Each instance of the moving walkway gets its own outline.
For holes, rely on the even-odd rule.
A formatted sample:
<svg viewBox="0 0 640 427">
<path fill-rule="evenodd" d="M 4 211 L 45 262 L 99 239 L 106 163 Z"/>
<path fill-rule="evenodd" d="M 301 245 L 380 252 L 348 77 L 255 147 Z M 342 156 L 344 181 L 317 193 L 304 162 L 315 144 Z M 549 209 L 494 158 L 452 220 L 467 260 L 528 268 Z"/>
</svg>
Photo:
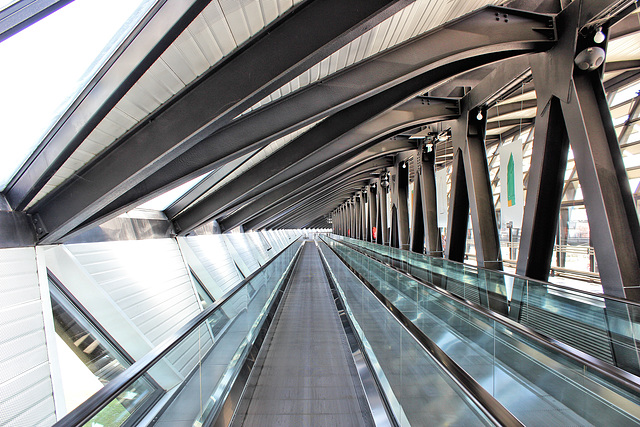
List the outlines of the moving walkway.
<svg viewBox="0 0 640 427">
<path fill-rule="evenodd" d="M 334 238 L 388 265 L 414 277 L 495 312 L 536 331 L 607 363 L 636 374 L 640 374 L 637 344 L 634 332 L 638 327 L 637 323 L 640 318 L 640 305 L 636 302 L 575 289 L 560 285 L 535 280 L 499 271 L 489 270 L 444 259 L 424 255 L 360 240 L 334 235 Z"/>
<path fill-rule="evenodd" d="M 340 242 L 324 238 L 327 242 L 297 241 L 182 328 L 177 335 L 140 360 L 57 424 L 62 425 L 333 425 L 530 425 L 559 423 L 583 425 L 609 423 L 639 424 L 640 415 L 638 378 L 615 367 L 608 371 L 597 364 L 575 358 L 569 350 L 530 333 L 514 322 L 509 324 L 470 302 L 416 280 Z M 123 395 L 134 392 L 141 382 L 154 385 L 164 391 L 149 411 L 142 413 L 121 404 Z M 171 361 L 191 356 L 193 369 L 187 377 L 177 382 L 171 372 Z"/>
</svg>

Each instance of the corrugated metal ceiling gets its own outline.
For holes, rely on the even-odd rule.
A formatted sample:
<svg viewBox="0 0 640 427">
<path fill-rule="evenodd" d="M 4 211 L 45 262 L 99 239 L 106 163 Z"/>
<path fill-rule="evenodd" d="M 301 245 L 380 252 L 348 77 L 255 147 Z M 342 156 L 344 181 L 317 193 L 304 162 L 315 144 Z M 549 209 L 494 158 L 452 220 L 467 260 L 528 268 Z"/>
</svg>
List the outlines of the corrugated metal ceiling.
<svg viewBox="0 0 640 427">
<path fill-rule="evenodd" d="M 302 0 L 247 0 L 240 2 L 233 0 L 218 0 L 211 3 L 152 66 L 78 148 L 31 202 L 31 206 L 66 180 L 126 132 L 145 118 L 187 85 L 275 19 Z M 496 0 L 418 0 L 413 3 L 300 75 L 251 108 L 257 108 L 344 68 L 455 18 L 485 5 L 502 3 Z"/>
</svg>

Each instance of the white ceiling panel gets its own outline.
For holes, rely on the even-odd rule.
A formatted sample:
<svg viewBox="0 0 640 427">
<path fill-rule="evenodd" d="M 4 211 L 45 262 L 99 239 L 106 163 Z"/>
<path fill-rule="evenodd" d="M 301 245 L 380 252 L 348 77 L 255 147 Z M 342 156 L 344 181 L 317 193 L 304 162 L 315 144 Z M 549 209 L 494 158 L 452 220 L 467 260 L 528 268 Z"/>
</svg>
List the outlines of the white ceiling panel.
<svg viewBox="0 0 640 427">
<path fill-rule="evenodd" d="M 98 147 L 106 148 L 123 134 L 145 118 L 187 85 L 210 68 L 273 20 L 301 1 L 251 0 L 214 0 L 205 9 L 149 69 L 87 138 L 79 148 L 78 154 L 74 153 L 50 181 L 31 202 L 30 207 L 93 158 L 88 158 L 87 153 L 99 154 Z M 300 88 L 297 82 L 287 87 L 288 92 Z M 88 149 L 85 144 L 92 145 Z M 280 91 L 278 97 L 282 96 Z"/>
<path fill-rule="evenodd" d="M 536 114 L 537 108 L 533 107 L 534 108 L 527 108 L 517 111 L 505 114 L 500 114 L 499 116 L 491 118 L 486 121 L 490 122 L 499 122 L 502 120 L 507 120 L 525 118 L 534 118 Z M 498 111 L 499 114 L 499 108 Z"/>
<path fill-rule="evenodd" d="M 502 1 L 480 0 L 473 1 L 457 0 L 417 0 L 339 50 L 306 71 L 294 79 L 300 89 L 304 87 L 384 50 L 397 45 L 413 37 L 421 34 L 438 26 L 451 19 L 458 17 L 489 4 L 498 4 Z M 245 113 L 256 109 L 283 96 L 282 90 L 278 89 L 250 108 Z"/>
</svg>

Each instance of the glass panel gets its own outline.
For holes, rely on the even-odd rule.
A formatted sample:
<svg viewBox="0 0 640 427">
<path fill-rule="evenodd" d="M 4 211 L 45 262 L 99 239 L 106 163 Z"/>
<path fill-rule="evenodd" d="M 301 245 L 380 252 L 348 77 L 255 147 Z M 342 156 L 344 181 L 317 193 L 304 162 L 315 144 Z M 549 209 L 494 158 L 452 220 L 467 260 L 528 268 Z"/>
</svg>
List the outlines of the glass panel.
<svg viewBox="0 0 640 427">
<path fill-rule="evenodd" d="M 208 425 L 219 411 L 253 344 L 283 281 L 283 276 L 302 242 L 297 242 L 287 249 L 228 299 L 219 306 L 193 331 L 148 370 L 147 375 L 159 384 L 170 396 L 169 402 L 157 420 L 158 424 L 176 425 L 178 416 L 181 424 L 188 420 L 189 425 Z M 104 425 L 117 425 L 127 418 L 130 411 L 121 403 L 122 397 L 137 390 L 138 384 L 134 384 L 100 411 L 87 425 L 95 422 Z"/>
<path fill-rule="evenodd" d="M 540 424 L 552 413 L 553 424 L 597 425 L 613 421 L 620 424 L 635 423 L 640 419 L 640 396 L 634 386 L 594 371 L 591 367 L 515 328 L 487 316 L 443 292 L 424 285 L 375 260 L 361 252 L 336 241 L 326 241 L 365 281 L 373 286 L 392 304 L 494 397 L 525 424 Z M 584 342 L 594 343 L 597 333 L 607 320 L 614 326 L 609 330 L 615 338 L 611 345 L 621 348 L 615 353 L 625 357 L 630 366 L 637 355 L 629 320 L 634 314 L 621 307 L 604 317 L 602 299 L 592 298 L 590 311 L 580 310 L 574 299 L 569 299 L 551 284 L 521 280 L 507 281 L 502 273 L 470 268 L 462 264 L 446 265 L 447 275 L 440 278 L 446 289 L 493 310 L 506 308 L 504 304 L 511 296 L 511 308 L 509 315 L 537 326 L 536 321 L 548 321 L 563 333 L 570 329 Z M 394 262 L 389 257 L 372 255 L 386 263 Z M 415 265 L 411 260 L 414 255 L 405 252 L 404 259 Z M 397 249 L 380 248 L 380 252 L 393 252 Z M 553 316 L 568 312 L 555 322 Z M 612 312 L 615 307 L 607 302 L 607 309 Z M 367 242 L 357 242 L 369 247 Z"/>
<path fill-rule="evenodd" d="M 31 154 L 51 127 L 62 115 L 134 27 L 157 0 L 76 0 L 6 40 L 0 43 L 0 90 L 4 99 L 0 105 L 2 153 L 0 164 L 0 191 L 4 189 L 9 180 Z"/>
<path fill-rule="evenodd" d="M 72 410 L 131 365 L 129 362 L 109 339 L 102 334 L 90 321 L 84 317 L 71 301 L 67 299 L 54 280 L 50 276 L 51 301 L 55 330 L 58 338 L 57 351 L 67 412 Z M 149 379 L 142 378 L 136 382 L 134 387 L 112 404 L 111 409 L 115 406 L 119 408 L 118 413 L 127 414 L 121 421 L 126 420 L 133 412 L 144 404 L 148 404 L 157 389 Z"/>
<path fill-rule="evenodd" d="M 554 338 L 603 361 L 637 373 L 639 366 L 631 367 L 616 362 L 626 358 L 616 356 L 616 347 L 609 328 L 611 315 L 606 310 L 612 302 L 606 302 L 603 297 L 548 283 L 528 280 L 501 272 L 479 269 L 475 267 L 375 244 L 342 237 L 335 237 L 352 245 L 356 245 L 368 255 L 402 270 L 414 276 L 474 303 L 506 316 L 547 336 Z M 588 264 L 595 258 L 587 245 L 566 247 L 572 249 L 566 253 L 567 262 L 582 261 Z M 623 335 L 628 347 L 636 341 L 628 325 Z M 631 325 L 629 316 L 616 320 Z M 581 214 L 584 208 L 575 208 Z M 583 218 L 578 214 L 576 221 Z M 573 233 L 572 239 L 579 238 Z"/>
<path fill-rule="evenodd" d="M 427 419 L 429 425 L 491 425 L 479 408 L 467 396 L 453 380 L 438 365 L 424 349 L 378 300 L 374 295 L 366 290 L 359 281 L 326 246 L 321 244 L 320 248 L 330 267 L 330 271 L 338 285 L 338 291 L 356 332 L 371 363 L 398 423 L 403 426 L 414 425 L 424 425 Z M 391 283 L 401 286 L 409 286 L 406 290 L 410 292 L 420 289 L 406 282 L 399 275 L 387 270 L 388 276 L 377 284 L 388 292 L 394 292 Z M 364 269 L 377 265 L 368 256 L 359 259 Z"/>
</svg>

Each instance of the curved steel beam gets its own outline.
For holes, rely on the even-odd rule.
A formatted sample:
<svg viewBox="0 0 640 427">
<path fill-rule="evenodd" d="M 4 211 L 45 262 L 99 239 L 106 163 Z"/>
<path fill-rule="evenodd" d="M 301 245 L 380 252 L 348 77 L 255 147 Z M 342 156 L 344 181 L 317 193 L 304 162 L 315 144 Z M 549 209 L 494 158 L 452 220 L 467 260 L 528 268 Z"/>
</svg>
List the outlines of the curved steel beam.
<svg viewBox="0 0 640 427">
<path fill-rule="evenodd" d="M 355 178 L 364 173 L 367 180 L 374 179 L 373 173 L 393 166 L 394 158 L 386 157 L 380 158 L 379 154 L 378 156 L 361 160 L 358 165 L 345 168 L 339 172 L 333 171 L 329 174 L 325 175 L 322 180 L 313 186 L 297 193 L 291 194 L 268 209 L 259 211 L 256 215 L 251 216 L 249 220 L 243 219 L 243 225 L 252 228 L 256 228 L 257 224 L 260 224 L 272 217 L 281 216 L 280 214 L 288 209 L 295 204 L 305 203 L 311 201 L 315 202 L 321 200 L 328 192 L 333 191 L 337 188 L 341 188 L 348 183 L 350 179 Z M 352 192 L 360 189 L 361 185 L 350 189 Z M 232 218 L 228 218 L 228 222 L 232 221 Z"/>
<path fill-rule="evenodd" d="M 244 221 L 257 212 L 279 202 L 294 192 L 298 192 L 308 189 L 317 184 L 334 178 L 340 174 L 373 158 L 389 155 L 406 150 L 415 149 L 415 143 L 405 139 L 403 140 L 385 140 L 376 142 L 357 153 L 346 153 L 296 176 L 285 183 L 272 188 L 248 202 L 245 207 L 234 213 L 235 220 Z M 238 214 L 241 210 L 244 214 Z M 180 230 L 183 234 L 186 230 Z"/>
<path fill-rule="evenodd" d="M 217 191 L 187 208 L 186 212 L 172 219 L 184 230 L 188 230 L 216 216 L 226 209 L 243 202 L 265 191 L 338 156 L 352 151 L 383 135 L 396 133 L 400 130 L 421 124 L 455 118 L 459 115 L 457 101 L 434 99 L 414 99 L 392 110 L 381 113 L 395 97 L 392 91 L 386 91 L 367 100 L 350 107 L 328 118 L 279 150 L 223 186 Z"/>
<path fill-rule="evenodd" d="M 265 29 L 222 63 L 212 69 L 171 100 L 156 113 L 127 134 L 109 151 L 78 173 L 76 177 L 43 199 L 32 211 L 38 214 L 49 234 L 41 240 L 45 243 L 57 241 L 110 203 L 209 135 L 230 123 L 236 117 L 290 80 L 407 5 L 411 0 L 324 0 L 305 2 Z"/>
<path fill-rule="evenodd" d="M 321 214 L 316 210 L 311 209 L 309 210 L 302 210 L 305 208 L 301 205 L 297 205 L 284 215 L 269 219 L 264 222 L 264 226 L 254 227 L 254 229 L 261 228 L 288 228 L 293 221 L 297 221 L 302 217 L 307 215 L 315 217 Z M 365 184 L 369 180 L 361 180 L 359 186 L 357 182 L 354 184 L 357 188 L 347 188 L 336 190 L 334 194 L 333 193 L 334 200 L 343 200 L 353 194 L 355 190 Z M 334 202 L 336 206 L 338 204 Z"/>
<path fill-rule="evenodd" d="M 255 206 L 249 205 L 247 209 L 254 209 L 254 213 L 250 215 L 246 212 L 238 211 L 221 222 L 226 226 L 233 227 L 241 224 L 247 229 L 257 228 L 257 224 L 261 224 L 265 221 L 278 218 L 300 203 L 305 203 L 312 198 L 315 202 L 324 198 L 324 193 L 329 189 L 348 184 L 353 180 L 371 179 L 371 173 L 377 170 L 388 166 L 392 164 L 391 160 L 386 159 L 382 161 L 375 161 L 362 165 L 348 174 L 337 179 L 331 179 L 330 182 L 324 181 L 317 184 L 305 190 L 291 194 L 287 198 L 278 201 L 278 203 L 262 210 L 256 211 Z"/>
<path fill-rule="evenodd" d="M 396 87 L 397 98 L 388 108 L 417 93 L 432 84 L 466 70 L 518 55 L 546 50 L 555 44 L 554 20 L 552 16 L 491 6 L 473 12 L 366 60 L 330 77 L 291 94 L 235 121 L 214 134 L 206 135 L 211 129 L 197 133 L 198 144 L 182 144 L 179 150 L 171 148 L 169 153 L 161 153 L 157 160 L 128 170 L 124 175 L 111 176 L 114 168 L 106 169 L 107 162 L 101 165 L 100 179 L 76 179 L 72 198 L 70 188 L 57 197 L 48 199 L 39 212 L 51 234 L 44 241 L 54 241 L 81 225 L 103 221 L 119 214 L 166 189 L 179 184 L 236 157 L 300 128 L 392 87 Z M 112 190 L 91 188 L 106 180 L 114 186 Z M 88 193 L 98 193 L 98 198 L 84 196 Z M 156 153 L 159 147 L 147 147 Z M 137 152 L 126 157 L 137 158 Z M 506 13 L 509 19 L 501 18 Z"/>
</svg>

